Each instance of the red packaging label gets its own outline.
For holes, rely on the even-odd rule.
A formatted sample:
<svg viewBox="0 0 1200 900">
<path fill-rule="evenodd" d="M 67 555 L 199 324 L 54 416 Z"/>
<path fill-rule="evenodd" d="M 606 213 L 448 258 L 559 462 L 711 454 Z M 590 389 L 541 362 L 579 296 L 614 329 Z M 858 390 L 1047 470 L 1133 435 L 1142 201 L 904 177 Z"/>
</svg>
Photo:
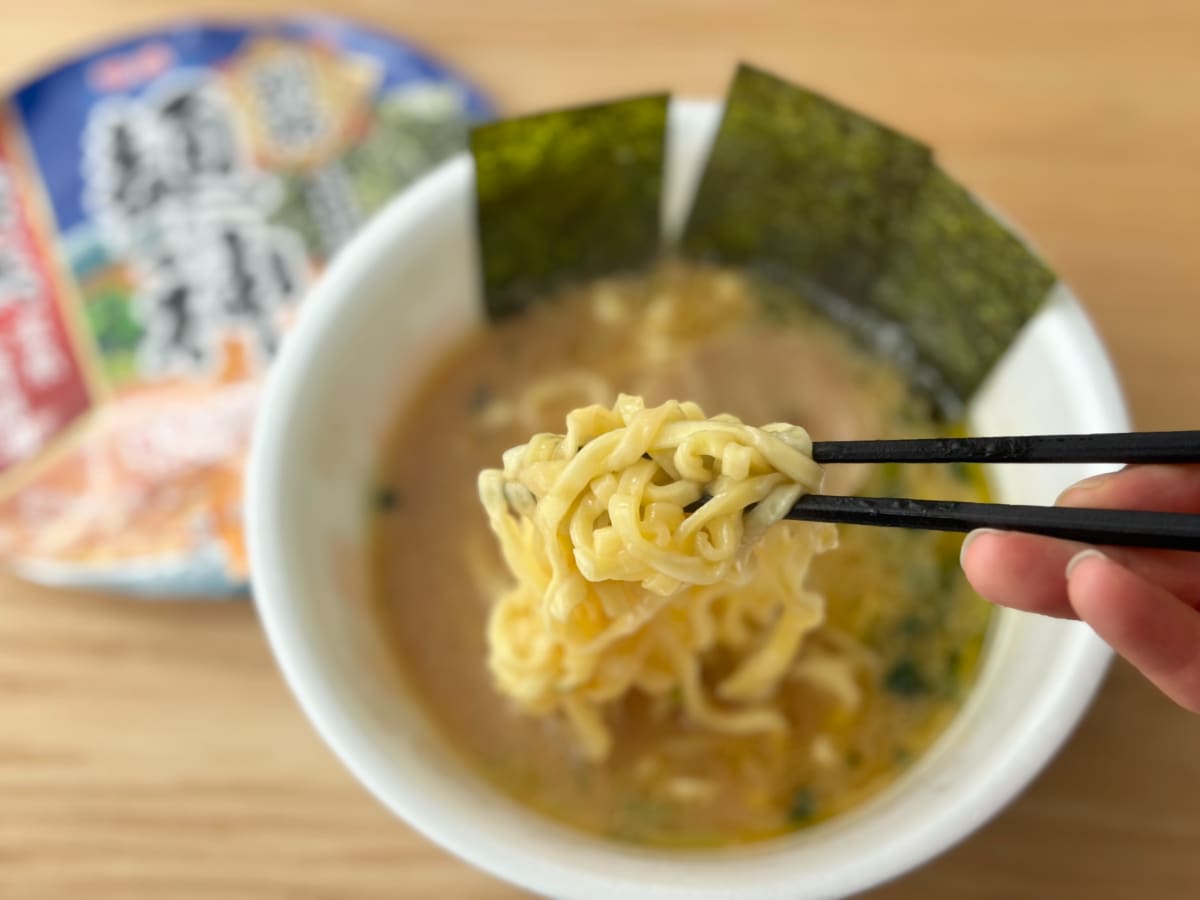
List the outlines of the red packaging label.
<svg viewBox="0 0 1200 900">
<path fill-rule="evenodd" d="M 32 224 L 31 201 L 23 187 L 31 182 L 19 176 L 17 147 L 9 123 L 0 125 L 0 474 L 20 461 L 31 458 L 90 407 L 91 399 L 84 373 L 63 318 L 60 288 L 51 250 L 40 239 Z"/>
</svg>

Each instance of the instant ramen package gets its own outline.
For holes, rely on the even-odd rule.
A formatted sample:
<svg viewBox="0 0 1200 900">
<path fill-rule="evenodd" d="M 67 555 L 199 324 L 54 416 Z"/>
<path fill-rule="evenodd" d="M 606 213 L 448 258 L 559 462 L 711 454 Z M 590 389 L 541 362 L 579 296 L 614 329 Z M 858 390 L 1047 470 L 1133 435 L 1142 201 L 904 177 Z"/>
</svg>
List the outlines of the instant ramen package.
<svg viewBox="0 0 1200 900">
<path fill-rule="evenodd" d="M 489 101 L 457 75 L 394 39 L 329 18 L 302 18 L 248 26 L 189 26 L 145 34 L 84 55 L 23 86 L 0 109 L 0 558 L 31 580 L 167 596 L 238 592 L 248 580 L 241 517 L 243 466 L 264 372 L 316 274 L 375 209 L 430 166 L 465 147 L 469 125 L 490 115 Z"/>
</svg>

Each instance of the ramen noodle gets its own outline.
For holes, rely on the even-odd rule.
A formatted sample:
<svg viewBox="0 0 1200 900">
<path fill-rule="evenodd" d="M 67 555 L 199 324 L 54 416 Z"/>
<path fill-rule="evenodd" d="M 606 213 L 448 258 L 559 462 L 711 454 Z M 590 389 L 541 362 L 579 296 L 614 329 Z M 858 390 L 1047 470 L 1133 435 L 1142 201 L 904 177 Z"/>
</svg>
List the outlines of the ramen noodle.
<svg viewBox="0 0 1200 900">
<path fill-rule="evenodd" d="M 811 441 L 801 428 L 783 424 L 754 429 L 727 415 L 708 420 L 696 404 L 673 402 L 649 409 L 641 398 L 621 395 L 611 409 L 595 405 L 570 412 L 565 435 L 543 434 L 505 453 L 503 470 L 484 470 L 479 479 L 480 496 L 516 585 L 498 600 L 488 625 L 490 664 L 499 689 L 532 713 L 565 712 L 590 758 L 605 757 L 612 741 L 597 707 L 637 689 L 654 696 L 680 690 L 686 716 L 716 730 L 745 734 L 786 729 L 784 716 L 755 702 L 768 694 L 789 666 L 803 636 L 824 619 L 822 598 L 803 587 L 811 557 L 835 544 L 833 528 L 777 523 L 801 494 L 819 487 L 821 471 L 811 459 Z M 717 645 L 747 656 L 716 687 L 716 695 L 739 706 L 722 710 L 710 700 L 700 676 L 699 657 Z"/>
<path fill-rule="evenodd" d="M 867 353 L 788 291 L 733 270 L 669 260 L 646 272 L 581 284 L 466 338 L 428 378 L 402 412 L 376 489 L 373 575 L 381 620 L 414 693 L 466 762 L 515 799 L 571 826 L 620 840 L 669 847 L 707 846 L 763 839 L 824 820 L 866 801 L 887 786 L 939 736 L 967 695 L 978 665 L 988 614 L 957 568 L 960 537 L 932 532 L 823 526 L 778 519 L 800 494 L 811 491 L 969 500 L 987 497 L 977 469 L 960 466 L 832 466 L 822 473 L 810 460 L 812 440 L 921 437 L 950 432 L 896 369 Z"/>
</svg>

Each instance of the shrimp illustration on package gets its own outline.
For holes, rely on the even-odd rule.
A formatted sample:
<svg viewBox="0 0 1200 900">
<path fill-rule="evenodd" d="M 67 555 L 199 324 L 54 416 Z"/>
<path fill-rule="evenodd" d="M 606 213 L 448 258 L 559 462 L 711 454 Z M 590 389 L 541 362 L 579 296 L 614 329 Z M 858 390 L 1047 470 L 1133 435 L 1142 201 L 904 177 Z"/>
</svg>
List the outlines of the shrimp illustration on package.
<svg viewBox="0 0 1200 900">
<path fill-rule="evenodd" d="M 244 592 L 248 579 L 241 514 L 244 461 L 265 372 L 314 277 L 373 211 L 434 164 L 466 147 L 468 129 L 492 113 L 488 100 L 459 76 L 394 39 L 334 19 L 308 17 L 240 27 L 191 25 L 130 38 L 79 58 L 25 85 L 0 106 L 0 557 L 16 573 L 34 581 L 167 597 Z"/>
</svg>

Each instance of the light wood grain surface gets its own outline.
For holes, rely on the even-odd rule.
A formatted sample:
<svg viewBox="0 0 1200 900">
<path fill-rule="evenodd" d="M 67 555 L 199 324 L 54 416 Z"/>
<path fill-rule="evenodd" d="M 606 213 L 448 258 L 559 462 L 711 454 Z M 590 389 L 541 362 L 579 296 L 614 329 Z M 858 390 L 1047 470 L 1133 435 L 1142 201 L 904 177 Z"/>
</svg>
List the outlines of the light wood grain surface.
<svg viewBox="0 0 1200 900">
<path fill-rule="evenodd" d="M 1200 427 L 1200 4 L 1193 0 L 984 2 L 708 2 L 704 0 L 611 0 L 605 3 L 363 0 L 338 4 L 339 11 L 399 31 L 452 60 L 494 92 L 509 112 L 663 86 L 695 95 L 720 93 L 736 59 L 747 58 L 831 94 L 930 142 L 950 169 L 1021 225 L 1087 303 L 1120 369 L 1138 425 L 1147 428 Z M 521 895 L 448 856 L 392 818 L 355 784 L 310 730 L 284 689 L 248 603 L 157 604 L 47 591 L 0 577 L 0 898 L 499 898 Z M 1200 721 L 1177 710 L 1123 665 L 1116 666 L 1090 716 L 1048 771 L 1001 816 L 943 858 L 870 896 L 879 898 L 1191 898 L 1200 895 Z M 0 0 L 0 81 L 10 84 L 79 46 L 183 13 L 236 15 L 286 10 L 284 3 L 172 3 L 167 0 Z"/>
</svg>

